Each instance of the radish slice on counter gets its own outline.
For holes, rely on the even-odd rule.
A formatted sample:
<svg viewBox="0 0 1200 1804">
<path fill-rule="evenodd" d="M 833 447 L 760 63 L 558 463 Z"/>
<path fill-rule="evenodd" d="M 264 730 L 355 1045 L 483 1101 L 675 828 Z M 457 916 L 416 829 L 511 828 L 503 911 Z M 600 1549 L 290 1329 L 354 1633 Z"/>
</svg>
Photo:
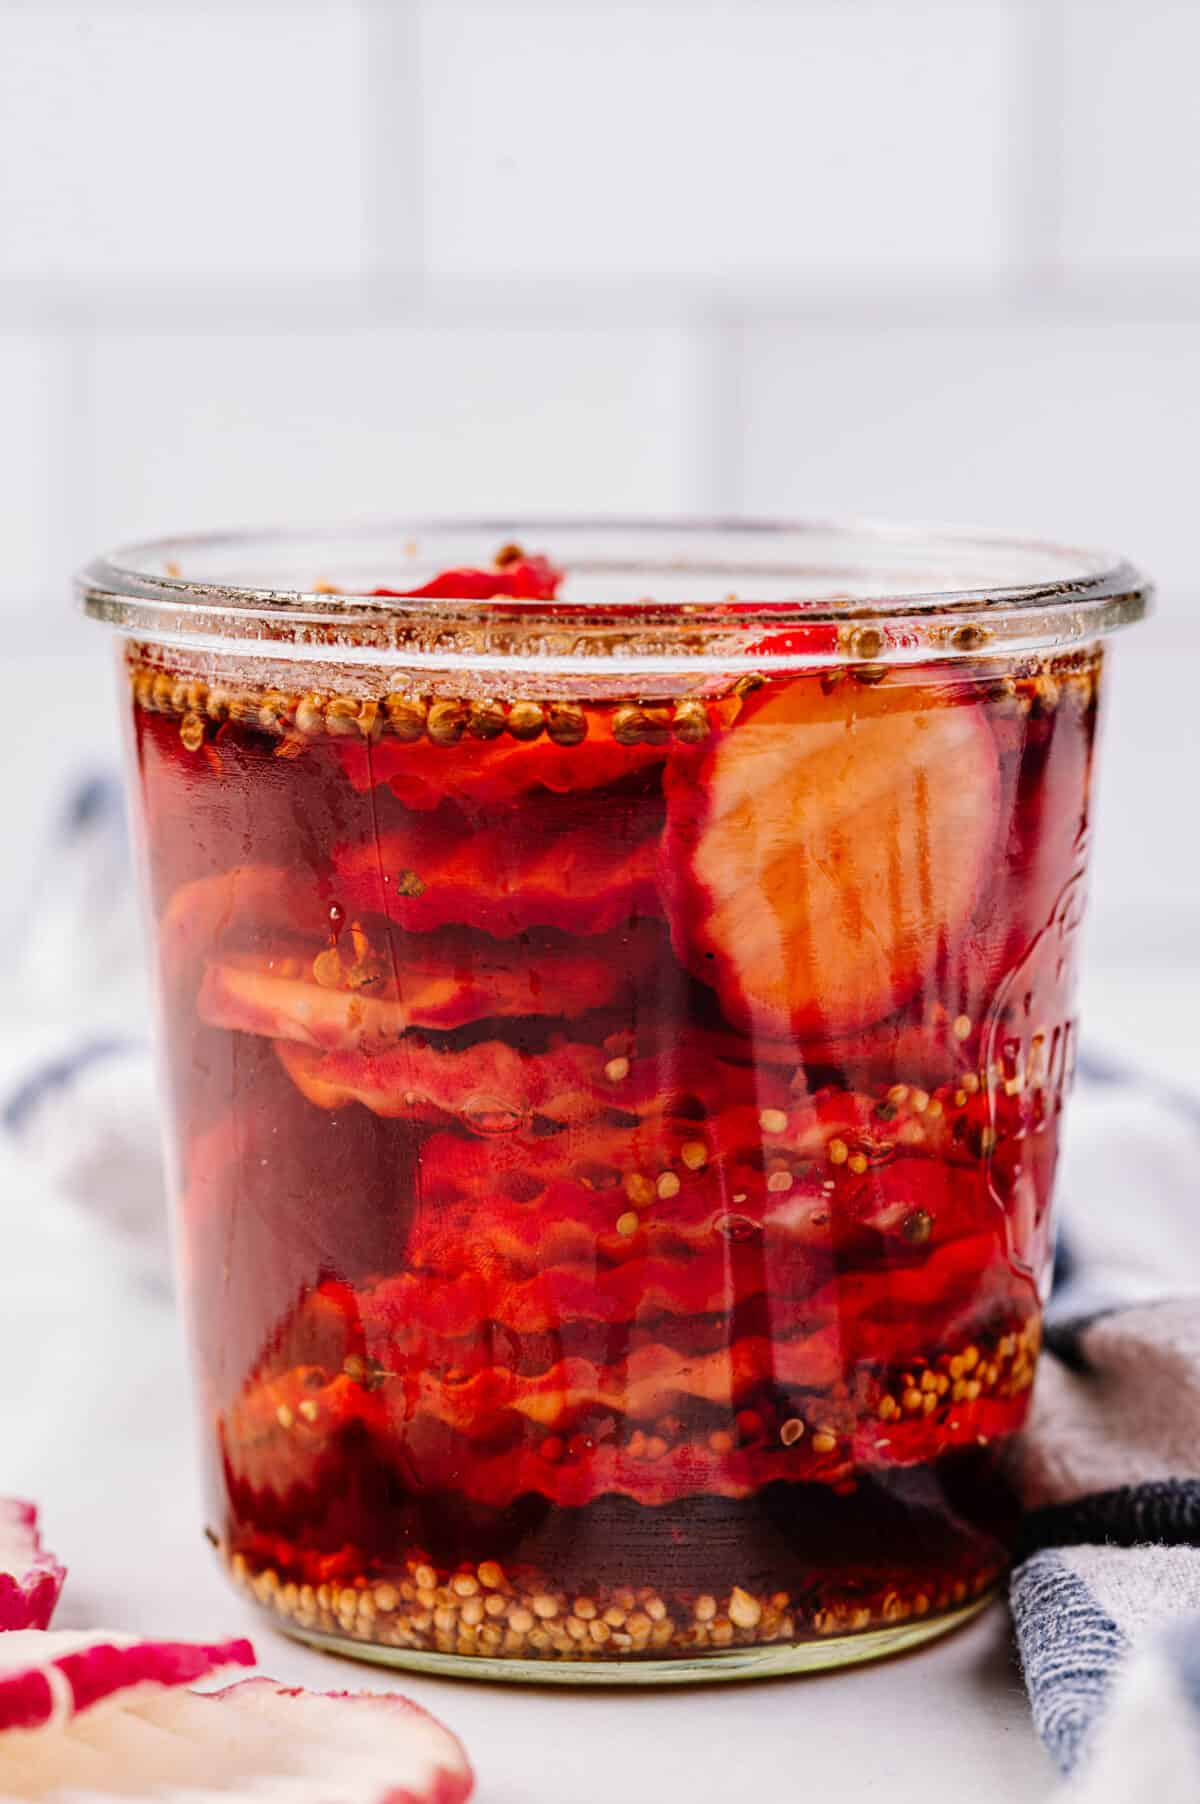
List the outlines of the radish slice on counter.
<svg viewBox="0 0 1200 1804">
<path fill-rule="evenodd" d="M 43 1730 L 55 1735 L 84 1714 L 132 1692 L 141 1704 L 151 1692 L 192 1683 L 232 1666 L 253 1666 L 255 1658 L 250 1642 L 241 1638 L 217 1644 L 157 1641 L 99 1631 L 26 1631 L 17 1631 L 0 1638 L 0 1781 L 7 1781 L 11 1747 L 3 1732 Z M 7 1795 L 4 1784 L 0 1783 L 0 1798 Z"/>
<path fill-rule="evenodd" d="M 149 1641 L 111 1635 L 25 1631 L 0 1638 L 0 1797 L 7 1801 L 70 1797 L 74 1804 L 127 1804 L 143 1799 L 211 1804 L 218 1797 L 269 1804 L 463 1804 L 473 1788 L 473 1775 L 459 1742 L 436 1719 L 398 1695 L 306 1692 L 255 1677 L 206 1694 L 187 1689 L 191 1683 L 227 1667 L 254 1664 L 253 1650 L 245 1639 L 213 1645 Z"/>
<path fill-rule="evenodd" d="M 0 1498 L 0 1630 L 44 1630 L 50 1621 L 66 1575 L 66 1569 L 41 1546 L 36 1506 L 20 1500 Z"/>
</svg>

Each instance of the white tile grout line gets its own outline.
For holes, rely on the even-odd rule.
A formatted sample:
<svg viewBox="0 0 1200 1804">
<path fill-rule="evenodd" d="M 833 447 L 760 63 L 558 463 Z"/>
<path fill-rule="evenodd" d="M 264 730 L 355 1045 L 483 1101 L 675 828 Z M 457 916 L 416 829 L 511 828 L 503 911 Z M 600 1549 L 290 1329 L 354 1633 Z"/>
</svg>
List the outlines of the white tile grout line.
<svg viewBox="0 0 1200 1804">
<path fill-rule="evenodd" d="M 744 332 L 738 316 L 718 312 L 697 334 L 702 379 L 697 400 L 697 442 L 691 476 L 698 511 L 716 517 L 735 516 L 743 510 L 746 421 L 744 381 Z"/>
<path fill-rule="evenodd" d="M 1046 283 L 1046 263 L 1006 282 L 968 280 L 888 286 L 886 282 L 820 286 L 755 284 L 739 288 L 634 277 L 604 281 L 423 278 L 416 263 L 405 270 L 389 261 L 394 253 L 415 252 L 419 228 L 391 226 L 393 244 L 372 246 L 372 273 L 364 280 L 322 277 L 247 282 L 235 275 L 207 281 L 189 279 L 159 284 L 72 280 L 0 280 L 0 332 L 73 330 L 219 334 L 277 329 L 351 329 L 367 325 L 457 325 L 469 327 L 568 324 L 584 327 L 706 327 L 717 317 L 752 325 L 864 327 L 893 323 L 1000 326 L 1041 320 L 1192 325 L 1200 318 L 1200 262 L 1076 274 L 1065 270 Z"/>
<path fill-rule="evenodd" d="M 85 441 L 83 426 L 91 417 L 90 395 L 93 359 L 90 333 L 74 325 L 61 332 L 53 392 L 48 409 L 52 442 L 48 526 L 51 542 L 47 548 L 47 567 L 54 573 L 55 593 L 44 598 L 47 605 L 63 612 L 71 605 L 67 587 L 75 564 L 81 559 L 83 536 L 90 531 L 94 512 L 90 447 Z"/>
<path fill-rule="evenodd" d="M 418 292 L 427 263 L 427 221 L 424 188 L 425 167 L 421 81 L 421 0 L 359 0 L 363 40 L 365 101 L 361 136 L 366 212 L 364 223 L 369 312 L 386 315 Z"/>
<path fill-rule="evenodd" d="M 1020 145 L 1022 165 L 1016 186 L 1022 216 L 1018 252 L 1027 283 L 1037 292 L 1060 290 L 1064 280 L 1063 255 L 1063 226 L 1065 195 L 1065 120 L 1067 37 L 1065 0 L 1026 0 L 1024 11 L 1025 50 L 1028 78 L 1025 96 L 1024 120 L 1016 119 L 1015 143 Z"/>
</svg>

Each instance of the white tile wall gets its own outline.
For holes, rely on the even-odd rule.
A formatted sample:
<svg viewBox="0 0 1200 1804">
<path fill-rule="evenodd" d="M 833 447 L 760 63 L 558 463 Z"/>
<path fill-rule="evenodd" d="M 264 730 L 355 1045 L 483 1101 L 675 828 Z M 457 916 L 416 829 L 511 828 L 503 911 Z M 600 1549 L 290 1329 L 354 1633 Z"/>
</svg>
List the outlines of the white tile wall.
<svg viewBox="0 0 1200 1804">
<path fill-rule="evenodd" d="M 68 572 L 85 550 L 127 534 L 287 515 L 360 515 L 407 509 L 850 510 L 1011 525 L 1127 549 L 1163 579 L 1159 626 L 1118 646 L 1098 837 L 1093 950 L 1106 959 L 1189 957 L 1200 900 L 1200 844 L 1186 820 L 1200 753 L 1191 675 L 1200 665 L 1200 562 L 1190 542 L 1200 393 L 1200 166 L 1192 88 L 1200 53 L 1200 6 L 1185 0 L 317 0 L 0 0 L 0 627 L 16 644 L 70 638 L 86 660 L 97 636 L 65 631 Z"/>
<path fill-rule="evenodd" d="M 1196 128 L 1197 11 L 1193 0 L 1066 0 L 1067 51 L 1063 121 L 1064 167 L 1064 249 L 1070 260 L 1106 271 L 1158 264 L 1198 266 L 1200 255 L 1196 196 L 1200 188 L 1200 135 Z"/>
<path fill-rule="evenodd" d="M 365 66 L 362 18 L 350 0 L 285 7 L 253 0 L 239 4 L 155 5 L 143 4 L 19 5 L 0 9 L 0 276 L 127 282 L 358 273 L 364 260 L 362 117 Z"/>
<path fill-rule="evenodd" d="M 1181 634 L 1161 618 L 1111 641 L 1096 797 L 1089 946 L 1096 958 L 1124 965 L 1200 963 L 1196 937 L 1200 922 L 1200 865 L 1191 824 L 1195 814 L 1192 798 L 1200 771 L 1200 714 L 1195 699 L 1200 660 L 1200 638 Z"/>
<path fill-rule="evenodd" d="M 53 337 L 25 331 L 0 332 L 0 566 L 0 594 L 14 610 L 47 593 L 54 577 L 54 533 L 60 517 L 59 465 L 57 458 L 66 414 L 64 395 L 70 351 Z"/>
<path fill-rule="evenodd" d="M 746 425 L 742 503 L 752 511 L 825 514 L 852 511 L 974 524 L 1002 515 L 1015 529 L 1118 549 L 1144 563 L 1161 580 L 1163 610 L 1179 625 L 1200 623 L 1200 564 L 1194 540 L 1194 459 L 1184 448 L 1200 442 L 1200 331 L 1193 322 L 1029 315 L 1016 318 L 865 321 L 850 326 L 813 322 L 752 326 L 744 332 L 742 376 Z"/>
<path fill-rule="evenodd" d="M 1021 8 L 985 0 L 938 0 L 916 7 L 871 0 L 826 0 L 804 5 L 649 5 L 630 0 L 496 5 L 492 0 L 449 0 L 426 8 L 421 53 L 427 165 L 429 265 L 441 274 L 613 280 L 645 275 L 721 285 L 787 278 L 823 289 L 831 277 L 890 281 L 1003 267 L 1014 249 L 1013 145 L 1021 125 Z"/>
<path fill-rule="evenodd" d="M 196 334 L 104 334 L 96 348 L 92 453 L 95 534 L 137 535 L 167 521 L 200 527 L 291 519 L 381 518 L 394 513 L 623 510 L 687 508 L 697 436 L 698 351 L 694 336 L 682 330 L 398 325 L 324 331 Z"/>
</svg>

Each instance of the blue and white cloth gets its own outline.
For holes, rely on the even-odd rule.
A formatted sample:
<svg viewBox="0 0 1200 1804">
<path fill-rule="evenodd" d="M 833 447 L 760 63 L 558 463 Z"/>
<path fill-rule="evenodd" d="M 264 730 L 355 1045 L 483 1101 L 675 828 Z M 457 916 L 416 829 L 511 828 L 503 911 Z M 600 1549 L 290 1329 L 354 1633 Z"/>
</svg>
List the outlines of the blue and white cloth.
<svg viewBox="0 0 1200 1804">
<path fill-rule="evenodd" d="M 166 1273 L 167 1237 L 158 1105 L 149 1042 L 146 964 L 132 877 L 122 793 L 115 779 L 91 778 L 78 783 L 63 801 L 20 922 L 7 926 L 12 959 L 0 1036 L 0 1128 L 34 1161 L 47 1193 L 77 1203 L 91 1218 L 111 1228 L 115 1242 L 151 1273 Z"/>
<path fill-rule="evenodd" d="M 1155 1804 L 1192 1804 L 1200 1795 L 1200 1308 L 1192 1300 L 1137 1306 L 1063 1324 L 1053 1333 L 1049 1360 L 1039 1379 L 1037 1426 L 1027 1448 L 1026 1553 L 1010 1580 L 1012 1612 L 1036 1728 L 1063 1773 L 1077 1775 L 1082 1796 L 1097 1800 L 1154 1799 Z M 1163 1763 L 1159 1781 L 1150 1783 L 1148 1764 Z"/>
<path fill-rule="evenodd" d="M 1118 1068 L 1085 1061 L 1062 1184 L 1071 1253 L 1050 1306 L 1046 1347 L 1022 1458 L 1023 1547 L 1009 1586 L 1014 1627 L 1036 1728 L 1074 1795 L 1090 1804 L 1195 1804 L 1200 1798 L 1200 1263 L 1200 1107 L 1189 1095 L 1143 1083 Z"/>
<path fill-rule="evenodd" d="M 1065 1233 L 1043 1357 L 1023 1456 L 1024 1544 L 1011 1581 L 1012 1616 L 1035 1727 L 1067 1782 L 1067 1795 L 1088 1804 L 1200 1804 L 1200 1100 L 1093 1057 L 1082 1061 L 1060 1184 Z M 0 1139 L 19 1144 L 51 1194 L 73 1206 L 97 1253 L 103 1241 L 146 1293 L 164 1293 L 168 1281 L 162 1172 L 142 966 L 119 794 L 113 784 L 85 784 L 65 811 L 53 850 L 53 880 L 29 918 L 35 923 L 17 961 L 35 1001 L 0 1072 Z"/>
</svg>

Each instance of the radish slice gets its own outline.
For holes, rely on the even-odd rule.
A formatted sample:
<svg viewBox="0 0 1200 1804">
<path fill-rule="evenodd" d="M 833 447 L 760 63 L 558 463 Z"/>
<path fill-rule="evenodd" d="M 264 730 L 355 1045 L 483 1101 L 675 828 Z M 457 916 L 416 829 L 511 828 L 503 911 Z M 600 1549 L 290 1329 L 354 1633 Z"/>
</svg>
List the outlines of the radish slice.
<svg viewBox="0 0 1200 1804">
<path fill-rule="evenodd" d="M 7 1801 L 70 1797 L 73 1804 L 127 1804 L 143 1799 L 210 1804 L 222 1795 L 249 1804 L 461 1804 L 473 1789 L 473 1775 L 458 1740 L 434 1718 L 398 1695 L 311 1693 L 256 1677 L 207 1695 L 174 1686 L 190 1655 L 194 1664 L 239 1662 L 252 1657 L 248 1644 L 234 1641 L 223 1648 L 187 1648 L 179 1644 L 139 1643 L 118 1648 L 89 1644 L 86 1637 L 54 1635 L 48 1640 L 71 1643 L 70 1661 L 98 1657 L 107 1674 L 112 1672 L 111 1657 L 137 1655 L 155 1686 L 124 1690 L 124 1677 L 71 1714 L 69 1706 L 44 1729 L 0 1736 L 0 1796 Z M 47 1662 L 25 1669 L 34 1681 L 46 1681 Z"/>
<path fill-rule="evenodd" d="M 36 1506 L 20 1500 L 0 1498 L 0 1631 L 44 1630 L 50 1621 L 66 1575 L 66 1569 L 41 1546 Z"/>
<path fill-rule="evenodd" d="M 5 1760 L 10 1750 L 4 1731 L 56 1729 L 122 1693 L 187 1685 L 231 1666 L 252 1666 L 256 1660 L 250 1642 L 241 1638 L 217 1644 L 158 1641 L 94 1631 L 52 1632 L 25 1629 L 0 1637 L 0 1780 L 6 1776 Z M 0 1798 L 7 1795 L 0 1783 Z"/>
</svg>

